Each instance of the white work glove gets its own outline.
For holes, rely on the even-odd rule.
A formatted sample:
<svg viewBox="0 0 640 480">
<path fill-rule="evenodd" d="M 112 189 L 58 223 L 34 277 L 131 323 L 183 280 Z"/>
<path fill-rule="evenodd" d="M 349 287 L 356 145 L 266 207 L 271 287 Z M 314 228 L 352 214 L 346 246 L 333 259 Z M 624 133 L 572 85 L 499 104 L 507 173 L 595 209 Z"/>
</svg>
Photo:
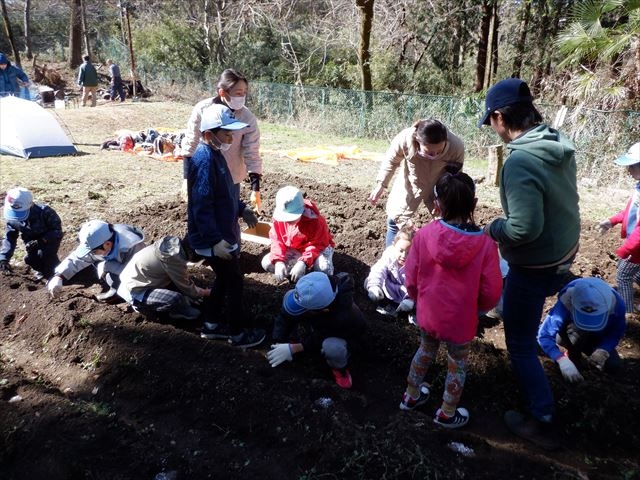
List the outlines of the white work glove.
<svg viewBox="0 0 640 480">
<path fill-rule="evenodd" d="M 571 383 L 579 382 L 583 380 L 582 376 L 573 362 L 567 357 L 563 355 L 557 362 L 559 366 L 564 379 Z"/>
<path fill-rule="evenodd" d="M 225 260 L 231 260 L 232 258 L 231 252 L 235 250 L 237 246 L 232 245 L 223 239 L 214 245 L 213 249 L 213 253 L 215 256 Z"/>
<path fill-rule="evenodd" d="M 400 304 L 398 306 L 396 310 L 396 313 L 409 312 L 413 310 L 415 305 L 415 302 L 411 299 L 407 298 L 403 300 L 402 300 Z"/>
<path fill-rule="evenodd" d="M 247 207 L 243 210 L 242 215 L 242 217 L 245 222 L 248 226 L 250 228 L 255 228 L 258 223 L 258 219 L 256 215 L 252 209 Z"/>
<path fill-rule="evenodd" d="M 63 281 L 61 277 L 57 276 L 53 276 L 47 283 L 47 289 L 52 297 L 55 298 L 59 295 L 63 285 Z"/>
<path fill-rule="evenodd" d="M 103 279 L 105 275 L 106 271 L 105 272 L 106 262 L 104 261 L 102 261 L 98 263 L 97 262 L 96 267 L 97 275 L 99 279 Z"/>
<path fill-rule="evenodd" d="M 601 234 L 605 234 L 608 230 L 612 228 L 612 226 L 611 222 L 607 219 L 608 220 L 601 221 L 598 226 L 599 233 Z"/>
<path fill-rule="evenodd" d="M 369 299 L 373 302 L 377 302 L 381 301 L 384 297 L 384 293 L 382 289 L 377 286 L 373 286 L 368 289 L 368 295 Z"/>
<path fill-rule="evenodd" d="M 289 344 L 285 343 L 280 343 L 271 345 L 271 350 L 267 354 L 267 358 L 272 367 L 275 367 L 286 361 L 292 361 L 292 354 L 291 349 Z"/>
<path fill-rule="evenodd" d="M 286 265 L 284 262 L 278 261 L 275 265 L 275 277 L 278 282 L 282 282 L 286 277 L 288 272 L 287 271 Z"/>
<path fill-rule="evenodd" d="M 609 357 L 609 353 L 603 349 L 596 349 L 588 358 L 588 362 L 592 365 L 596 367 L 597 369 L 602 370 L 606 361 L 607 361 Z"/>
<path fill-rule="evenodd" d="M 305 275 L 306 271 L 306 264 L 302 261 L 297 261 L 296 263 L 291 270 L 290 273 L 291 280 L 295 283 L 296 282 Z"/>
</svg>

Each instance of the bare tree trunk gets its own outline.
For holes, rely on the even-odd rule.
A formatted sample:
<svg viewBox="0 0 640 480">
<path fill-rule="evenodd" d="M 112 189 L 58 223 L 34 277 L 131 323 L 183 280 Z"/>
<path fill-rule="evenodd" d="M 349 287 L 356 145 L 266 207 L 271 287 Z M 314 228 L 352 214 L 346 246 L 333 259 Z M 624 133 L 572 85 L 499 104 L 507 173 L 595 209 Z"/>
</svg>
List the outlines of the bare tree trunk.
<svg viewBox="0 0 640 480">
<path fill-rule="evenodd" d="M 69 38 L 69 66 L 74 69 L 82 63 L 82 35 L 81 12 L 81 0 L 72 0 L 71 7 L 70 27 Z"/>
<path fill-rule="evenodd" d="M 211 62 L 213 55 L 212 47 L 211 43 L 209 17 L 209 11 L 210 5 L 209 0 L 204 0 L 203 17 L 203 22 L 204 40 L 205 48 L 207 49 L 209 62 Z"/>
<path fill-rule="evenodd" d="M 515 46 L 515 56 L 512 68 L 512 72 L 511 76 L 519 78 L 521 77 L 522 64 L 525 53 L 525 49 L 527 33 L 529 26 L 532 0 L 524 0 L 521 11 L 522 15 L 520 26 L 520 35 Z"/>
<path fill-rule="evenodd" d="M 86 14 L 86 0 L 80 0 L 81 4 L 81 20 L 82 32 L 84 41 L 85 49 L 87 55 L 92 56 L 92 53 L 87 25 Z"/>
<path fill-rule="evenodd" d="M 31 4 L 31 0 L 25 0 L 24 11 L 24 32 L 26 51 L 26 55 L 28 59 L 32 59 L 33 57 L 31 35 L 31 19 L 30 14 Z"/>
<path fill-rule="evenodd" d="M 491 69 L 489 69 L 489 77 L 487 80 L 487 86 L 492 84 L 496 79 L 499 60 L 499 55 L 498 44 L 500 20 L 498 15 L 499 11 L 498 0 L 493 0 L 493 7 L 492 30 L 491 36 L 492 40 L 491 47 Z"/>
<path fill-rule="evenodd" d="M 20 58 L 19 53 L 12 30 L 5 2 L 5 0 L 0 0 L 0 4 L 2 11 L 3 20 L 4 22 L 5 32 L 10 43 L 14 58 L 14 63 L 19 66 L 21 66 Z"/>
<path fill-rule="evenodd" d="M 361 88 L 365 91 L 372 91 L 371 61 L 370 42 L 374 11 L 374 0 L 356 0 L 356 5 L 361 13 L 360 36 L 359 48 L 358 55 L 361 72 Z"/>
<path fill-rule="evenodd" d="M 224 31 L 223 13 L 226 7 L 226 0 L 216 0 L 216 14 L 217 32 L 218 36 L 217 43 L 215 51 L 215 60 L 218 65 L 224 65 L 225 61 L 225 49 L 226 51 L 225 42 Z"/>
<path fill-rule="evenodd" d="M 474 91 L 479 92 L 483 90 L 485 86 L 485 78 L 487 59 L 487 53 L 489 45 L 489 40 L 491 21 L 493 13 L 493 4 L 492 0 L 483 0 L 483 12 L 480 27 L 480 35 L 476 60 L 476 72 L 474 86 Z"/>
</svg>

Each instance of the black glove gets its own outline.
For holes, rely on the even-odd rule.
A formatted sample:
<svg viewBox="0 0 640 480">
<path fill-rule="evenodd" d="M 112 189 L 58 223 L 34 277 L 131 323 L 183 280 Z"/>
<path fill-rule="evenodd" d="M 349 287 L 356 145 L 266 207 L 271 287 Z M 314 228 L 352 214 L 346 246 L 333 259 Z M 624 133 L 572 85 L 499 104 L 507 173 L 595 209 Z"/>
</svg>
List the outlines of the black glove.
<svg viewBox="0 0 640 480">
<path fill-rule="evenodd" d="M 0 260 L 0 272 L 1 272 L 6 275 L 10 274 L 12 271 L 9 261 L 5 260 Z"/>
<path fill-rule="evenodd" d="M 38 240 L 31 240 L 25 244 L 25 248 L 27 251 L 31 251 L 36 250 L 40 247 L 40 241 Z"/>
</svg>

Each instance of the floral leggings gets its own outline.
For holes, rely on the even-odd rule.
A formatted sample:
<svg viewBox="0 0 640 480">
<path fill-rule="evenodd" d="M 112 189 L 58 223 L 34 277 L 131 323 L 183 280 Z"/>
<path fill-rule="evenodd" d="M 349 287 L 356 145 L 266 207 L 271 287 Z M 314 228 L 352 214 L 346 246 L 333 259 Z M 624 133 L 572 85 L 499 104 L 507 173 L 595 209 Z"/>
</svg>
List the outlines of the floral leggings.
<svg viewBox="0 0 640 480">
<path fill-rule="evenodd" d="M 464 387 L 466 376 L 467 360 L 470 348 L 470 342 L 462 344 L 457 344 L 449 342 L 445 342 L 447 346 L 448 359 L 447 374 L 445 382 L 445 389 L 443 395 L 443 402 L 455 410 L 460 400 Z M 426 374 L 429 367 L 437 355 L 441 341 L 421 330 L 421 343 L 412 360 L 409 372 L 407 379 L 408 385 L 417 389 L 424 380 Z"/>
</svg>

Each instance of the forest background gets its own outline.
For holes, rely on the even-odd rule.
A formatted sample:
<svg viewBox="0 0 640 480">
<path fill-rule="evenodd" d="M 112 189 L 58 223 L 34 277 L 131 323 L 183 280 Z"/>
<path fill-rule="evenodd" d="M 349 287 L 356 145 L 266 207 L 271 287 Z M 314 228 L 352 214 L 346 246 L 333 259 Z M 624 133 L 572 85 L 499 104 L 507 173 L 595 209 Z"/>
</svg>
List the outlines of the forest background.
<svg viewBox="0 0 640 480">
<path fill-rule="evenodd" d="M 640 0 L 183 0 L 1 0 L 5 36 L 0 37 L 0 49 L 24 67 L 37 64 L 65 62 L 73 70 L 87 52 L 98 65 L 110 57 L 120 64 L 124 77 L 137 77 L 166 98 L 193 103 L 210 94 L 221 70 L 232 67 L 242 71 L 251 82 L 249 105 L 261 119 L 314 130 L 370 138 L 389 138 L 418 118 L 438 117 L 464 138 L 472 155 L 486 155 L 485 147 L 496 139 L 474 126 L 487 88 L 501 78 L 516 76 L 528 82 L 546 119 L 566 132 L 578 146 L 579 175 L 597 184 L 609 183 L 615 178 L 620 179 L 620 170 L 612 167 L 610 159 L 639 139 L 640 125 Z"/>
</svg>

